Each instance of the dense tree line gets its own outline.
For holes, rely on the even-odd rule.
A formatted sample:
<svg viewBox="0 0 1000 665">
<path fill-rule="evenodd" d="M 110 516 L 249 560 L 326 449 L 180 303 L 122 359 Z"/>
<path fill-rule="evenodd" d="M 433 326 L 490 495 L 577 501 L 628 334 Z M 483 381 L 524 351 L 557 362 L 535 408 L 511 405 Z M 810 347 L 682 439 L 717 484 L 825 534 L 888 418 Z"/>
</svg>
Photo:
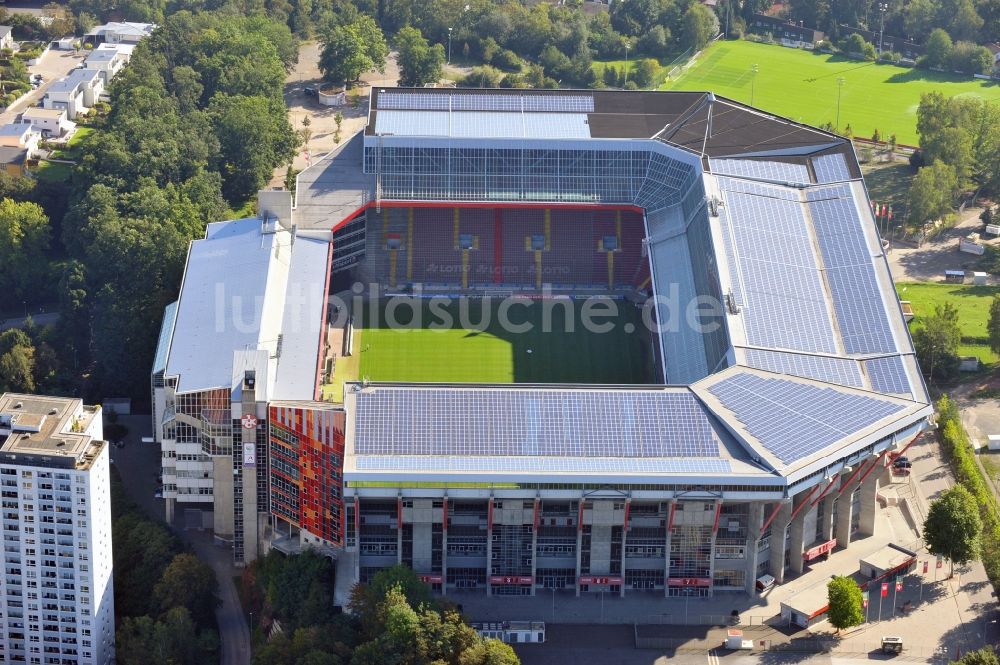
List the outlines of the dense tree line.
<svg viewBox="0 0 1000 665">
<path fill-rule="evenodd" d="M 889 2 L 884 18 L 879 9 L 879 3 L 863 0 L 790 0 L 788 13 L 790 18 L 826 32 L 835 39 L 839 37 L 841 25 L 864 28 L 877 33 L 883 26 L 886 34 L 903 36 L 917 43 L 926 43 L 935 28 L 943 29 L 953 41 L 984 43 L 995 41 L 1000 35 L 1000 0 L 909 0 L 905 2 Z"/>
<path fill-rule="evenodd" d="M 4 261 L 0 270 L 0 289 L 14 297 L 7 299 L 12 315 L 23 298 L 26 304 L 58 302 L 60 318 L 53 330 L 32 332 L 0 352 L 0 383 L 11 387 L 90 395 L 93 399 L 122 394 L 142 399 L 148 393 L 148 373 L 164 306 L 176 297 L 189 240 L 203 236 L 206 223 L 228 218 L 269 181 L 276 168 L 291 159 L 299 139 L 289 123 L 282 95 L 286 71 L 297 59 L 298 43 L 288 26 L 261 13 L 245 15 L 230 4 L 211 12 L 178 11 L 166 17 L 129 14 L 124 18 L 160 20 L 161 28 L 137 47 L 128 67 L 121 71 L 111 86 L 111 113 L 94 121 L 98 130 L 79 144 L 79 162 L 69 185 L 0 176 L 0 236 Z M 102 21 L 111 10 L 98 3 L 77 10 L 90 11 Z"/>
<path fill-rule="evenodd" d="M 112 528 L 115 581 L 115 603 L 117 631 L 117 660 L 124 665 L 208 665 L 218 662 L 219 643 L 215 618 L 218 584 L 212 569 L 193 555 L 183 551 L 177 538 L 161 523 L 149 519 L 126 497 L 120 480 L 113 469 L 112 478 Z"/>
<path fill-rule="evenodd" d="M 254 651 L 253 665 L 497 665 L 517 665 L 519 661 L 510 646 L 494 640 L 484 640 L 466 624 L 454 606 L 432 598 L 430 590 L 409 567 L 397 566 L 380 572 L 367 584 L 358 584 L 351 593 L 351 615 L 335 611 L 331 594 L 335 572 L 331 560 L 311 552 L 289 557 L 272 551 L 245 572 L 243 578 L 243 595 L 260 624 L 256 636 L 262 642 Z"/>
</svg>

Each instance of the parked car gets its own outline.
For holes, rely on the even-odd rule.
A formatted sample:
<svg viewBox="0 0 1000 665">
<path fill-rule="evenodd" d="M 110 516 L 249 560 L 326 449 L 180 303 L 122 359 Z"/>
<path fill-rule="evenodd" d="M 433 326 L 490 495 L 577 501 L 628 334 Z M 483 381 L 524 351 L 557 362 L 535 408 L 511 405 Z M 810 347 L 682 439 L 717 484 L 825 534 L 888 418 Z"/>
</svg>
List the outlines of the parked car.
<svg viewBox="0 0 1000 665">
<path fill-rule="evenodd" d="M 894 462 L 894 467 L 897 469 L 908 469 L 912 468 L 912 463 L 907 460 L 899 459 Z"/>
<path fill-rule="evenodd" d="M 908 456 L 902 455 L 895 458 L 894 462 L 898 463 L 899 462 L 909 462 Z"/>
<path fill-rule="evenodd" d="M 305 86 L 304 91 L 305 95 L 314 97 L 318 96 L 318 88 L 310 86 Z"/>
</svg>

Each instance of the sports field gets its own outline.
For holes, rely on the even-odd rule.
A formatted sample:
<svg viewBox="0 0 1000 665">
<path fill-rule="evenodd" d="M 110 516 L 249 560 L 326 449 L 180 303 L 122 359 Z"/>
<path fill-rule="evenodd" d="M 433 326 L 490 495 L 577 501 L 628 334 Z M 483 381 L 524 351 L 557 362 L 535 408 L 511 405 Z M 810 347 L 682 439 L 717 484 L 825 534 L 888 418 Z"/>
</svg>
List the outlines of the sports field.
<svg viewBox="0 0 1000 665">
<path fill-rule="evenodd" d="M 629 302 L 614 302 L 618 315 L 592 319 L 601 324 L 612 324 L 607 332 L 588 330 L 582 325 L 582 302 L 521 300 L 507 309 L 506 318 L 515 330 L 501 324 L 502 307 L 498 300 L 468 299 L 463 306 L 456 303 L 433 308 L 426 300 L 416 301 L 416 309 L 400 305 L 395 314 L 403 329 L 386 326 L 387 302 L 365 308 L 362 324 L 355 319 L 354 357 L 338 359 L 334 383 L 329 388 L 335 398 L 344 380 L 367 378 L 372 381 L 520 383 L 594 383 L 633 384 L 650 382 L 652 374 L 650 336 L 642 325 L 641 311 Z M 543 309 L 551 307 L 548 318 Z M 574 309 L 567 314 L 567 303 Z M 420 317 L 414 322 L 415 311 Z"/>
<path fill-rule="evenodd" d="M 922 92 L 939 91 L 947 96 L 970 95 L 1000 101 L 1000 84 L 923 70 L 854 60 L 835 55 L 821 54 L 775 45 L 740 41 L 716 42 L 706 50 L 693 66 L 676 80 L 667 82 L 666 88 L 678 90 L 708 90 L 744 103 L 750 103 L 753 92 L 753 105 L 776 114 L 809 124 L 836 123 L 838 88 L 838 78 L 844 78 L 841 94 L 840 128 L 850 125 L 855 136 L 871 137 L 876 127 L 884 138 L 895 133 L 900 144 L 917 145 L 916 112 Z M 754 81 L 751 69 L 755 63 L 759 67 Z"/>
</svg>

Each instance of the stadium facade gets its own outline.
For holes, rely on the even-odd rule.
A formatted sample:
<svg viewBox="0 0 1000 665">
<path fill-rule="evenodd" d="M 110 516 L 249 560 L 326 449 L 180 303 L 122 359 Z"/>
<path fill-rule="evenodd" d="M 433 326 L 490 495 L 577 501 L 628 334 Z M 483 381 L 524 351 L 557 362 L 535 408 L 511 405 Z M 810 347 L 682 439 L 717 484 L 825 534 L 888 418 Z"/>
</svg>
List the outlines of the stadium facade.
<svg viewBox="0 0 1000 665">
<path fill-rule="evenodd" d="M 758 575 L 798 574 L 813 559 L 875 531 L 876 493 L 894 460 L 926 426 L 930 408 L 850 141 L 707 93 L 577 91 L 374 89 L 366 130 L 299 175 L 294 203 L 287 192 L 262 192 L 259 217 L 210 225 L 207 237 L 192 244 L 179 302 L 167 308 L 153 378 L 156 430 L 162 446 L 167 509 L 212 508 L 216 536 L 233 542 L 237 563 L 251 561 L 262 548 L 319 547 L 338 560 L 338 595 L 383 567 L 405 562 L 442 593 L 470 587 L 491 594 L 532 594 L 541 588 L 696 595 L 751 590 Z M 320 401 L 334 365 L 352 353 L 350 327 L 334 323 L 343 306 L 330 306 L 330 280 L 344 273 L 376 285 L 377 293 L 594 296 L 652 307 L 657 325 L 649 340 L 656 385 L 459 384 L 348 382 L 338 402 Z"/>
</svg>

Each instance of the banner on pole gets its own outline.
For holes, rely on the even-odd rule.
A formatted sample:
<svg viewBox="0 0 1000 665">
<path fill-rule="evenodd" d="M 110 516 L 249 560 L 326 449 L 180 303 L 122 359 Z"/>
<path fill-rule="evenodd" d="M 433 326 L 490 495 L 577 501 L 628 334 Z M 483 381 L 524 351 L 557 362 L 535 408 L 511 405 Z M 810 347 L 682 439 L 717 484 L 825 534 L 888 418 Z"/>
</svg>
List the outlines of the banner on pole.
<svg viewBox="0 0 1000 665">
<path fill-rule="evenodd" d="M 889 585 L 886 581 L 881 584 L 881 597 L 887 597 L 888 593 Z"/>
<path fill-rule="evenodd" d="M 869 593 L 866 589 L 863 593 L 863 609 L 867 609 L 869 602 Z"/>
<path fill-rule="evenodd" d="M 937 556 L 936 561 L 936 568 L 938 569 L 942 568 L 943 564 L 943 560 L 941 556 Z"/>
<path fill-rule="evenodd" d="M 903 582 L 901 577 L 897 577 L 895 581 L 895 588 L 896 592 L 899 592 L 903 590 Z"/>
<path fill-rule="evenodd" d="M 925 560 L 923 563 L 923 573 L 927 575 L 929 568 L 929 562 Z"/>
</svg>

